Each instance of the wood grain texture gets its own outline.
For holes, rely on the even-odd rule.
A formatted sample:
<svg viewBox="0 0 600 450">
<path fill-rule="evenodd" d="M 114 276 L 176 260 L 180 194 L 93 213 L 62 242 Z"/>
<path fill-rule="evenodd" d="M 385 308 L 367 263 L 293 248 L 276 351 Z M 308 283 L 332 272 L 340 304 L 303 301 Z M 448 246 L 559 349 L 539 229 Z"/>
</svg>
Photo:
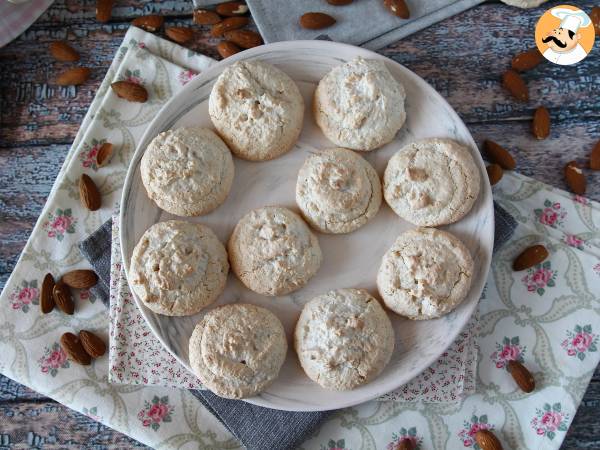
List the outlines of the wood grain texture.
<svg viewBox="0 0 600 450">
<path fill-rule="evenodd" d="M 99 84 L 132 19 L 143 14 L 163 14 L 166 26 L 192 26 L 196 31 L 194 39 L 187 47 L 218 59 L 215 45 L 220 40 L 210 37 L 209 28 L 192 24 L 190 0 L 157 1 L 124 0 L 116 2 L 111 20 L 105 25 L 95 21 L 95 0 L 57 0 L 27 32 L 0 50 L 0 217 L 0 289 L 4 285 L 39 215 L 59 169 Z M 488 137 L 511 149 L 517 160 L 517 171 L 565 189 L 561 170 L 565 162 L 574 159 L 584 162 L 594 143 L 600 139 L 600 50 L 597 46 L 586 60 L 574 67 L 559 67 L 546 63 L 523 75 L 529 87 L 531 100 L 523 104 L 514 102 L 500 86 L 501 73 L 509 67 L 513 55 L 533 46 L 533 28 L 543 9 L 519 10 L 497 2 L 490 2 L 430 27 L 381 50 L 383 54 L 405 65 L 427 80 L 447 99 L 467 124 L 477 143 Z M 0 446 L 27 448 L 44 446 L 54 448 L 78 447 L 145 448 L 138 443 L 18 384 L 0 375 Z M 600 449 L 600 370 L 597 370 L 563 445 L 566 450 Z M 51 80 L 67 64 L 54 62 L 46 46 L 55 39 L 65 39 L 82 54 L 81 64 L 92 69 L 92 79 L 81 87 L 58 87 Z M 543 141 L 536 141 L 530 134 L 530 121 L 536 106 L 548 107 L 553 120 L 551 136 Z M 600 171 L 588 177 L 589 197 L 600 201 Z M 596 1 L 576 2 L 581 7 L 589 11 Z M 552 0 L 545 7 L 562 3 Z"/>
</svg>

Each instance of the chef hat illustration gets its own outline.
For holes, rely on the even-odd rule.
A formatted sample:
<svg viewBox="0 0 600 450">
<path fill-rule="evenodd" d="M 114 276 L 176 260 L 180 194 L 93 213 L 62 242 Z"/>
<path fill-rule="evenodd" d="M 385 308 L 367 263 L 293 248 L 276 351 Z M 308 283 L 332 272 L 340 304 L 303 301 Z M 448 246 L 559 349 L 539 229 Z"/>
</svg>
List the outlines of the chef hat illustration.
<svg viewBox="0 0 600 450">
<path fill-rule="evenodd" d="M 582 11 L 575 11 L 570 9 L 564 8 L 555 8 L 551 10 L 551 14 L 557 18 L 561 19 L 560 28 L 572 31 L 573 33 L 577 33 L 580 27 L 586 27 L 590 25 L 591 21 L 589 17 Z"/>
</svg>

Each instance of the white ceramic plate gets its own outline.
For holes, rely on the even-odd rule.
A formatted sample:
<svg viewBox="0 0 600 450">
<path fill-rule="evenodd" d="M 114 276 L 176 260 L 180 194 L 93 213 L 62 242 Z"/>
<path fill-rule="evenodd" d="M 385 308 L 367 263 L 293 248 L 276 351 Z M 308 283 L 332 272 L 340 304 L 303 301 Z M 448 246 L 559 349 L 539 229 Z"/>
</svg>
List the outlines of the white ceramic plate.
<svg viewBox="0 0 600 450">
<path fill-rule="evenodd" d="M 312 95 L 319 80 L 333 67 L 358 56 L 383 60 L 391 72 L 406 88 L 407 121 L 393 142 L 378 150 L 363 154 L 381 176 L 389 159 L 399 148 L 413 140 L 430 137 L 446 137 L 458 140 L 470 148 L 481 173 L 481 193 L 471 212 L 459 222 L 445 228 L 460 237 L 473 254 L 476 270 L 472 287 L 467 298 L 454 312 L 440 319 L 427 321 L 410 321 L 391 314 L 396 336 L 396 347 L 390 363 L 374 381 L 353 391 L 335 392 L 322 389 L 304 374 L 291 347 L 278 379 L 267 391 L 246 401 L 259 405 L 279 409 L 301 411 L 338 409 L 373 399 L 406 383 L 433 363 L 453 341 L 469 319 L 477 304 L 490 266 L 494 230 L 492 197 L 483 162 L 468 130 L 454 111 L 439 94 L 422 79 L 404 67 L 378 54 L 353 46 L 323 41 L 295 41 L 266 45 L 235 55 L 212 67 L 189 83 L 165 105 L 148 128 L 132 160 L 125 183 L 121 206 L 121 241 L 124 265 L 127 272 L 133 248 L 145 230 L 157 222 L 176 218 L 157 207 L 147 196 L 141 180 L 139 166 L 142 155 L 150 140 L 162 131 L 183 126 L 198 125 L 213 128 L 208 113 L 208 99 L 213 84 L 224 68 L 238 60 L 259 59 L 277 66 L 295 80 L 304 96 L 306 105 L 305 124 L 297 146 L 285 155 L 272 161 L 256 163 L 235 159 L 235 181 L 227 201 L 208 216 L 182 219 L 200 222 L 211 227 L 224 243 L 237 222 L 248 210 L 266 205 L 282 205 L 297 210 L 294 198 L 297 173 L 309 152 L 333 146 L 316 127 L 311 113 Z M 375 218 L 356 232 L 344 235 L 317 234 L 325 259 L 318 273 L 303 289 L 282 297 L 265 297 L 249 291 L 230 272 L 226 289 L 216 304 L 243 301 L 264 306 L 279 316 L 285 326 L 289 340 L 302 305 L 315 296 L 335 288 L 354 287 L 366 288 L 376 296 L 376 274 L 383 255 L 399 234 L 413 226 L 398 218 L 385 203 Z M 154 314 L 136 298 L 137 303 L 151 329 L 166 348 L 188 369 L 188 340 L 202 313 L 189 317 L 169 317 Z"/>
</svg>

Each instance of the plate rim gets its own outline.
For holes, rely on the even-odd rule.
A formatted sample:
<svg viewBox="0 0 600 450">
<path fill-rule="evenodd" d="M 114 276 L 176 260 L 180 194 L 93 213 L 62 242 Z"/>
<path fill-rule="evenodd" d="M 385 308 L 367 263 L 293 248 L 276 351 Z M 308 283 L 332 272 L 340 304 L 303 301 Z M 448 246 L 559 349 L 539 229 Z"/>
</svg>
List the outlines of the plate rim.
<svg viewBox="0 0 600 450">
<path fill-rule="evenodd" d="M 169 353 L 187 369 L 187 365 L 182 361 L 179 356 L 173 353 L 152 324 L 147 315 L 149 311 L 142 303 L 131 287 L 129 279 L 130 260 L 125 256 L 125 209 L 121 206 L 126 204 L 135 175 L 146 147 L 145 142 L 154 137 L 156 124 L 160 119 L 163 111 L 167 110 L 182 97 L 202 86 L 207 78 L 212 79 L 214 72 L 220 72 L 226 67 L 240 60 L 251 59 L 272 51 L 294 51 L 290 47 L 298 45 L 322 47 L 329 47 L 334 55 L 336 49 L 342 48 L 356 56 L 382 60 L 408 72 L 432 92 L 436 99 L 444 104 L 454 119 L 462 123 L 468 134 L 470 140 L 468 144 L 474 148 L 478 149 L 470 131 L 456 111 L 440 93 L 423 78 L 397 61 L 368 49 L 348 44 L 324 40 L 299 40 L 295 41 L 285 41 L 263 45 L 243 51 L 215 63 L 199 74 L 168 100 L 158 111 L 144 132 L 130 160 L 120 199 L 119 225 L 120 250 L 125 277 L 136 305 L 154 336 Z M 349 394 L 349 400 L 331 407 L 303 404 L 287 408 L 279 404 L 273 404 L 265 399 L 261 394 L 240 400 L 259 406 L 286 411 L 306 412 L 325 411 L 346 408 L 372 400 L 411 381 L 423 371 L 421 370 L 413 375 L 406 383 L 393 387 L 389 391 L 378 393 L 367 398 L 353 399 Z M 434 363 L 452 344 L 468 323 L 478 306 L 491 268 L 492 251 L 491 247 L 483 256 L 485 263 L 480 276 L 479 300 L 474 302 L 464 320 L 446 346 L 439 351 L 436 356 L 428 359 L 425 369 Z M 493 230 L 495 225 L 492 191 L 490 186 L 483 177 L 485 171 L 483 169 L 480 196 L 484 190 L 487 201 L 483 207 L 490 210 L 489 219 Z M 476 162 L 479 169 L 486 168 L 480 155 Z M 492 233 L 492 249 L 495 237 Z M 473 284 L 471 289 L 477 286 Z"/>
</svg>

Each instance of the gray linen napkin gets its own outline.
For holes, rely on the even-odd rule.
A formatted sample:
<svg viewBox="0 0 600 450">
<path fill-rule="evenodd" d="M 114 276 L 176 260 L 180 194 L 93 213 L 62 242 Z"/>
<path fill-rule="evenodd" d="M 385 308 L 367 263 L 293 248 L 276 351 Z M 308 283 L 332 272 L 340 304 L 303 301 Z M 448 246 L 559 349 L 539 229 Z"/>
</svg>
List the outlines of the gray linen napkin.
<svg viewBox="0 0 600 450">
<path fill-rule="evenodd" d="M 396 17 L 384 8 L 382 0 L 355 0 L 351 5 L 339 6 L 330 5 L 324 0 L 285 1 L 281 0 L 246 0 L 258 29 L 266 43 L 291 40 L 309 40 L 325 33 L 330 40 L 352 44 L 375 50 L 383 47 L 404 37 L 483 2 L 485 0 L 406 0 L 412 16 L 407 20 Z M 309 30 L 301 28 L 298 22 L 300 16 L 308 11 L 328 13 L 338 21 L 335 25 L 324 30 Z M 217 0 L 194 0 L 195 7 L 201 7 L 222 3 Z"/>
<path fill-rule="evenodd" d="M 312 435 L 319 425 L 331 412 L 289 412 L 260 407 L 237 400 L 224 399 L 208 391 L 192 390 L 192 394 L 196 396 L 203 405 L 213 413 L 217 418 L 248 450 L 261 450 L 265 449 L 282 450 L 294 449 Z M 100 282 L 94 287 L 95 293 L 108 308 L 109 301 L 112 224 L 109 219 L 100 228 L 79 244 L 80 251 L 99 276 Z M 495 233 L 494 252 L 511 237 L 517 224 L 514 218 L 494 202 L 495 222 Z"/>
</svg>

